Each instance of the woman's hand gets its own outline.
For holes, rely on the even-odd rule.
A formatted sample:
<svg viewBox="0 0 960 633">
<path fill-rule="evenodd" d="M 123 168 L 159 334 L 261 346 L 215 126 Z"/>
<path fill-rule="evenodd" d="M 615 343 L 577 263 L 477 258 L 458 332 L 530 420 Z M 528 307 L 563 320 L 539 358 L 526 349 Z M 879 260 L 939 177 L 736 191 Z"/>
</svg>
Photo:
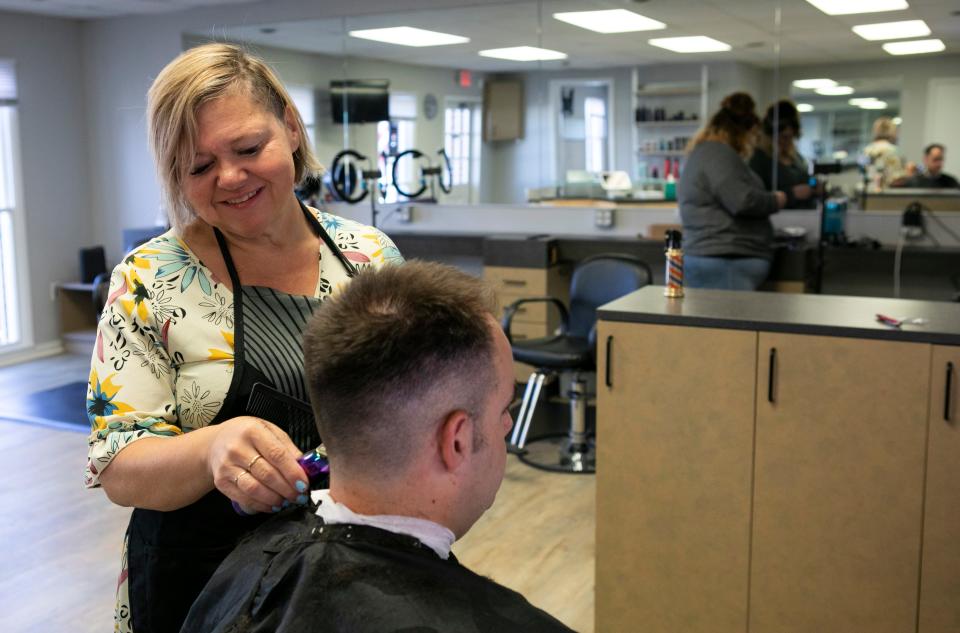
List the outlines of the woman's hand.
<svg viewBox="0 0 960 633">
<path fill-rule="evenodd" d="M 244 509 L 265 512 L 277 511 L 286 502 L 305 504 L 308 478 L 297 462 L 300 452 L 285 432 L 270 422 L 250 416 L 240 416 L 221 423 L 216 438 L 211 442 L 207 457 L 207 462 L 215 487 L 232 500 L 240 504 Z"/>
<path fill-rule="evenodd" d="M 792 192 L 794 197 L 798 200 L 806 200 L 810 198 L 813 192 L 813 190 L 809 185 L 805 184 L 799 184 L 792 187 Z"/>
<path fill-rule="evenodd" d="M 781 191 L 775 191 L 776 204 L 778 209 L 781 209 L 785 207 L 787 199 L 787 197 L 785 193 Z"/>
</svg>

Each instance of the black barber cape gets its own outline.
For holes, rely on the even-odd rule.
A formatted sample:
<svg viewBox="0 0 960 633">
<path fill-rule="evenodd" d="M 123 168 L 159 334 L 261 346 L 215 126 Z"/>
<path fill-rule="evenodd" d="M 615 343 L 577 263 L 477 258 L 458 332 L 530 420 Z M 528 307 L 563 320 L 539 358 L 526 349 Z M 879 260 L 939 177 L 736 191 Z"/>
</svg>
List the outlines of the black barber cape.
<svg viewBox="0 0 960 633">
<path fill-rule="evenodd" d="M 297 508 L 278 515 L 245 538 L 220 566 L 191 609 L 181 633 L 315 633 L 454 632 L 458 633 L 567 632 L 572 630 L 529 603 L 521 595 L 463 567 L 452 554 L 447 561 L 416 539 L 368 526 L 341 524 L 328 526 L 310 510 Z"/>
</svg>

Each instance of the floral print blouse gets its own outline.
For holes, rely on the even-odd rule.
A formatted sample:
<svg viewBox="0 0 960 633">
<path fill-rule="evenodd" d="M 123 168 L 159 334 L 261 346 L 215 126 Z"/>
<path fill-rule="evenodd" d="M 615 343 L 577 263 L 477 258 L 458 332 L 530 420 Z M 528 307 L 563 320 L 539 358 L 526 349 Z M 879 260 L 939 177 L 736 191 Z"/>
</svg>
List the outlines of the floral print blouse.
<svg viewBox="0 0 960 633">
<path fill-rule="evenodd" d="M 83 476 L 86 487 L 99 487 L 99 475 L 121 449 L 144 437 L 170 437 L 210 424 L 222 406 L 233 376 L 234 317 L 232 291 L 212 274 L 181 239 L 171 230 L 134 249 L 113 271 L 107 300 L 99 323 L 88 386 L 87 409 L 91 427 L 87 465 Z M 311 210 L 342 252 L 359 269 L 404 261 L 391 240 L 377 229 L 327 213 Z M 323 300 L 338 291 L 349 280 L 343 266 L 324 244 L 320 246 L 320 274 L 315 296 Z"/>
</svg>

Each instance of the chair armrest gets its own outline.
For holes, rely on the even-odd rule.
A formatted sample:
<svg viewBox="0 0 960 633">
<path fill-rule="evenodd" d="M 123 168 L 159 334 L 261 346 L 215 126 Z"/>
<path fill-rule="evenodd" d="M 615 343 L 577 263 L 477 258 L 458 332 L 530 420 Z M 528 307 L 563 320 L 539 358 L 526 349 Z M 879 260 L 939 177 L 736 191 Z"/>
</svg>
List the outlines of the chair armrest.
<svg viewBox="0 0 960 633">
<path fill-rule="evenodd" d="M 510 331 L 512 321 L 519 307 L 528 303 L 548 303 L 554 305 L 559 312 L 561 319 L 561 334 L 565 335 L 568 329 L 569 317 L 568 311 L 566 307 L 560 300 L 553 297 L 532 297 L 530 298 L 522 298 L 513 302 L 505 308 L 501 323 L 502 328 L 509 342 L 513 343 L 512 337 Z"/>
</svg>

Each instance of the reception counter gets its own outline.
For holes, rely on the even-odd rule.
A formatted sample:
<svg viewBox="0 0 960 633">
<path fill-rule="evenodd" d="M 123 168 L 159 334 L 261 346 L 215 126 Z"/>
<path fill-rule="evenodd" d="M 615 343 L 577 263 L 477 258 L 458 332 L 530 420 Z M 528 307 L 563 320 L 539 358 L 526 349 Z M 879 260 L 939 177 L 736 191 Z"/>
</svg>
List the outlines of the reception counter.
<svg viewBox="0 0 960 633">
<path fill-rule="evenodd" d="M 694 290 L 681 299 L 665 299 L 660 288 L 648 287 L 601 307 L 598 342 L 596 631 L 773 632 L 849 631 L 946 633 L 960 625 L 960 507 L 960 429 L 956 407 L 956 370 L 960 368 L 960 305 L 940 302 Z M 893 328 L 876 322 L 876 314 L 925 319 L 924 324 Z"/>
</svg>

